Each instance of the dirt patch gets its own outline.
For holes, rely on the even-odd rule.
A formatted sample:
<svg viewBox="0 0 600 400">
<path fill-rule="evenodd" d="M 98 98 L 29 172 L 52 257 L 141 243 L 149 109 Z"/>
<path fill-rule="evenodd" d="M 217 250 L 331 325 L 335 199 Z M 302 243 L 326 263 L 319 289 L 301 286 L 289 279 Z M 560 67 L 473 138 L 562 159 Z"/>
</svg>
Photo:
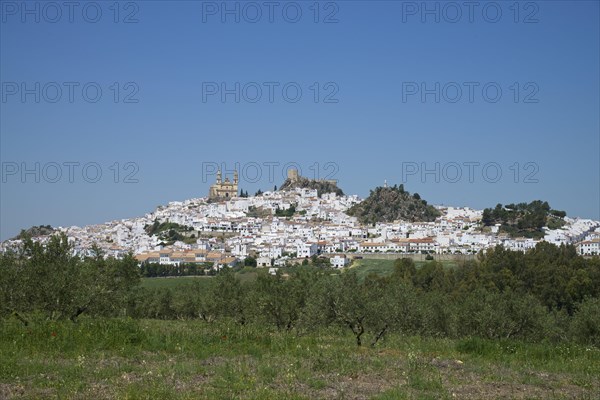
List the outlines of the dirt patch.
<svg viewBox="0 0 600 400">
<path fill-rule="evenodd" d="M 18 384 L 10 384 L 0 383 L 0 400 L 4 400 L 20 398 L 26 396 L 33 398 L 38 398 L 42 399 L 51 397 L 55 394 L 53 390 L 49 388 L 30 389 L 26 388 L 22 385 Z"/>
<path fill-rule="evenodd" d="M 290 385 L 279 382 L 270 386 L 279 391 L 300 394 L 312 399 L 333 399 L 364 400 L 369 399 L 382 392 L 403 382 L 391 382 L 383 377 L 371 374 L 355 374 L 348 376 L 340 376 L 336 374 L 324 374 L 313 378 L 323 383 L 323 388 L 317 388 L 304 382 L 297 382 Z"/>
<path fill-rule="evenodd" d="M 0 383 L 0 400 L 10 399 L 22 396 L 25 394 L 25 389 L 22 385 L 16 384 L 10 384 Z"/>
<path fill-rule="evenodd" d="M 178 393 L 197 392 L 202 391 L 205 385 L 209 384 L 212 379 L 208 374 L 196 374 L 184 380 L 175 379 L 171 384 L 172 388 Z"/>
<path fill-rule="evenodd" d="M 225 364 L 231 361 L 230 359 L 224 357 L 216 356 L 212 356 L 214 357 L 210 357 L 200 360 L 199 364 L 203 366 L 211 366 L 211 367 L 224 365 Z"/>
<path fill-rule="evenodd" d="M 81 393 L 73 397 L 82 400 L 87 399 L 92 399 L 103 400 L 116 399 L 117 395 L 113 385 L 109 385 L 107 382 L 101 381 L 103 382 L 96 382 L 90 383 L 88 387 Z"/>
<path fill-rule="evenodd" d="M 437 358 L 433 358 L 430 363 L 431 365 L 440 369 L 449 369 L 462 370 L 464 366 L 463 362 L 459 360 L 450 360 Z"/>
<path fill-rule="evenodd" d="M 555 398 L 558 396 L 568 399 L 578 399 L 583 396 L 583 392 L 579 389 L 574 387 L 555 389 L 543 388 L 538 386 L 521 384 L 494 382 L 490 383 L 480 382 L 475 382 L 470 384 L 462 385 L 453 388 L 449 390 L 453 397 L 464 399 L 520 399 L 543 398 Z"/>
<path fill-rule="evenodd" d="M 566 383 L 565 377 L 555 374 L 545 372 L 535 371 L 520 373 L 513 370 L 497 366 L 484 370 L 479 370 L 475 367 L 455 362 L 451 360 L 438 360 L 430 364 L 436 367 L 441 376 L 444 387 L 452 397 L 462 399 L 519 399 L 542 398 L 555 398 L 576 399 L 584 397 L 588 393 L 584 389 L 574 385 Z"/>
<path fill-rule="evenodd" d="M 370 399 L 375 395 L 393 387 L 391 381 L 380 376 L 359 374 L 352 376 L 344 377 L 333 384 L 333 391 L 332 396 L 326 396 L 326 398 L 340 398 L 356 400 Z M 392 383 L 396 386 L 405 383 L 397 381 Z"/>
</svg>

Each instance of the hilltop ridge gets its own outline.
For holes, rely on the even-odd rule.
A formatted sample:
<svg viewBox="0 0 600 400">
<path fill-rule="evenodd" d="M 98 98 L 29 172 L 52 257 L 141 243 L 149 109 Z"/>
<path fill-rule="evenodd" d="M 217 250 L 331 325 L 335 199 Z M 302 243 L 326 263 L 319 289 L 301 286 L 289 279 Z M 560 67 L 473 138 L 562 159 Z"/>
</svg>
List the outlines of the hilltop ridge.
<svg viewBox="0 0 600 400">
<path fill-rule="evenodd" d="M 280 187 L 279 190 L 286 190 L 296 188 L 316 189 L 319 197 L 320 197 L 325 193 L 334 193 L 340 196 L 344 195 L 343 190 L 337 186 L 337 181 L 333 180 L 319 179 L 311 179 L 300 176 L 296 170 L 290 170 L 288 173 L 288 177 Z"/>
<path fill-rule="evenodd" d="M 396 220 L 403 220 L 411 222 L 432 222 L 442 214 L 434 207 L 428 204 L 426 200 L 422 199 L 418 193 L 411 194 L 405 190 L 403 185 L 389 187 L 376 187 L 364 201 L 353 206 L 346 211 L 346 214 L 357 217 L 360 222 L 366 224 L 380 222 L 392 222 Z"/>
</svg>

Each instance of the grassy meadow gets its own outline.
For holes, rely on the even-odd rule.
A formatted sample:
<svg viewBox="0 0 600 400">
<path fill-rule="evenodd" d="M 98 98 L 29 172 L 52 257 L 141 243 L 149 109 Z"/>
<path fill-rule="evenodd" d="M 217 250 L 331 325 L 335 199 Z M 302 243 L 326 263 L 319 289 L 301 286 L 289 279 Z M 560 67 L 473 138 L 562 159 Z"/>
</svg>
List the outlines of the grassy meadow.
<svg viewBox="0 0 600 400">
<path fill-rule="evenodd" d="M 597 399 L 600 392 L 600 349 L 574 345 L 529 344 L 516 341 L 494 341 L 479 339 L 443 339 L 389 335 L 375 348 L 354 346 L 352 338 L 346 331 L 333 329 L 307 335 L 276 331 L 251 325 L 241 326 L 226 322 L 176 321 L 82 318 L 78 323 L 41 321 L 27 327 L 16 320 L 6 320 L 0 327 L 0 398 L 51 399 L 186 399 L 495 399 Z"/>
</svg>

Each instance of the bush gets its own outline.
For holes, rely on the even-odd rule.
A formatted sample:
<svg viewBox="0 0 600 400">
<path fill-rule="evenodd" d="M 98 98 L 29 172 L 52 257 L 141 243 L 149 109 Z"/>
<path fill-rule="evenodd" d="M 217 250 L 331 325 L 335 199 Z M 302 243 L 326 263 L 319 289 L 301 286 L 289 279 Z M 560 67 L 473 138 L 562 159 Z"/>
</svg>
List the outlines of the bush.
<svg viewBox="0 0 600 400">
<path fill-rule="evenodd" d="M 600 347 L 600 299 L 596 298 L 587 298 L 581 303 L 580 303 L 574 316 L 573 317 L 570 328 L 571 337 L 578 343 Z"/>
<path fill-rule="evenodd" d="M 533 340 L 539 340 L 545 338 L 550 326 L 550 318 L 546 310 L 537 299 L 530 295 L 517 294 L 509 290 L 502 293 L 480 289 L 465 299 L 459 307 L 458 317 L 461 336 L 478 336 L 491 339 L 510 338 L 515 338 Z"/>
<path fill-rule="evenodd" d="M 423 308 L 422 333 L 429 336 L 444 337 L 455 337 L 457 334 L 458 315 L 456 303 L 451 301 L 450 297 L 438 292 L 432 292 L 426 294 L 421 302 Z"/>
</svg>

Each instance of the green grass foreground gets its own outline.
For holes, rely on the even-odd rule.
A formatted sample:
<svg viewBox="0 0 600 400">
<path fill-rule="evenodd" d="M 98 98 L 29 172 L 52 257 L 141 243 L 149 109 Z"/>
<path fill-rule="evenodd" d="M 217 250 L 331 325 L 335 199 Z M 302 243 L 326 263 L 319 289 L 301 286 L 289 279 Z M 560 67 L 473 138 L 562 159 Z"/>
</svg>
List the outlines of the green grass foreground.
<svg viewBox="0 0 600 400">
<path fill-rule="evenodd" d="M 179 398 L 222 399 L 455 399 L 487 399 L 500 398 L 533 399 L 597 399 L 600 392 L 600 349 L 570 344 L 525 343 L 511 340 L 445 339 L 388 335 L 375 347 L 358 348 L 345 330 L 332 329 L 304 335 L 293 332 L 279 332 L 255 325 L 238 325 L 226 322 L 137 320 L 82 317 L 78 323 L 37 321 L 25 326 L 15 319 L 0 321 L 0 398 L 159 399 Z"/>
</svg>

